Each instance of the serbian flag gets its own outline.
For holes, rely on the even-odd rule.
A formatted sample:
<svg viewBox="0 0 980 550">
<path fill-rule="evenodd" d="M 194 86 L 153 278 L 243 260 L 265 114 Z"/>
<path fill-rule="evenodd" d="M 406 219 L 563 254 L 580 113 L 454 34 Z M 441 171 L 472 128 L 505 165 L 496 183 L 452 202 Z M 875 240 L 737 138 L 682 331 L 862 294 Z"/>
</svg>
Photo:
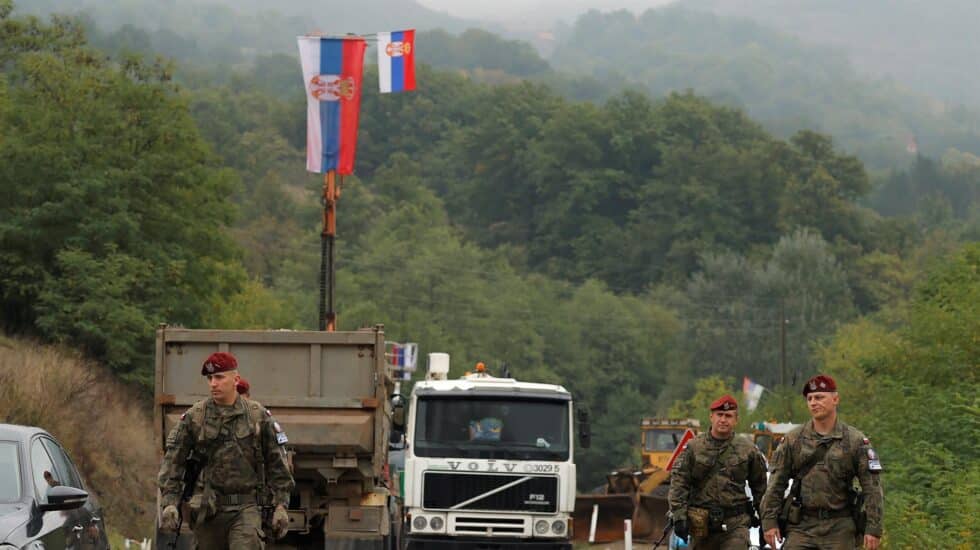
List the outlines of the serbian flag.
<svg viewBox="0 0 980 550">
<path fill-rule="evenodd" d="M 367 42 L 361 37 L 341 38 L 327 38 L 315 36 L 299 36 L 298 41 L 308 106 L 307 123 L 307 171 L 319 173 L 335 170 L 340 175 L 351 174 L 354 167 L 363 69 L 363 60 Z"/>
<path fill-rule="evenodd" d="M 743 377 L 743 393 L 746 398 L 748 411 L 752 411 L 755 410 L 765 389 L 764 386 L 753 381 L 747 377 Z"/>
<path fill-rule="evenodd" d="M 416 89 L 415 72 L 415 30 L 408 30 L 389 32 L 380 32 L 377 36 L 379 77 L 380 93 L 386 93 L 410 91 Z"/>
</svg>

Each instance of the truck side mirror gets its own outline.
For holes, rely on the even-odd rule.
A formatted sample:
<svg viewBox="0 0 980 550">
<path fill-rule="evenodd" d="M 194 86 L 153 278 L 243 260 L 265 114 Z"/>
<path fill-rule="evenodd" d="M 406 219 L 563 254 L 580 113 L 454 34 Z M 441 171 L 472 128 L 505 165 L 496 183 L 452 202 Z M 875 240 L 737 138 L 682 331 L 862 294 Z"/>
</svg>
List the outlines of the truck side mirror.
<svg viewBox="0 0 980 550">
<path fill-rule="evenodd" d="M 578 426 L 578 433 L 580 445 L 583 448 L 589 448 L 591 443 L 591 430 L 588 409 L 581 407 L 576 409 L 576 415 Z"/>
<path fill-rule="evenodd" d="M 400 395 L 397 394 L 392 397 L 392 425 L 399 430 L 403 431 L 405 424 L 405 405 L 404 398 Z"/>
</svg>

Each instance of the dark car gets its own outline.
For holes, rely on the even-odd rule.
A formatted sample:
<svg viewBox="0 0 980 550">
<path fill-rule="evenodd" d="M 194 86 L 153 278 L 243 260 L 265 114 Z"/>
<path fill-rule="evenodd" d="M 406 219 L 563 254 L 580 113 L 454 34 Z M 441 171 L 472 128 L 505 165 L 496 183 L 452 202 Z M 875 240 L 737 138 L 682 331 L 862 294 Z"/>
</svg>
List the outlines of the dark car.
<svg viewBox="0 0 980 550">
<path fill-rule="evenodd" d="M 14 548 L 35 549 L 108 549 L 108 539 L 102 521 L 101 509 L 86 490 L 78 471 L 61 445 L 47 432 L 38 428 L 4 424 L 0 424 L 0 550 L 10 550 Z"/>
</svg>

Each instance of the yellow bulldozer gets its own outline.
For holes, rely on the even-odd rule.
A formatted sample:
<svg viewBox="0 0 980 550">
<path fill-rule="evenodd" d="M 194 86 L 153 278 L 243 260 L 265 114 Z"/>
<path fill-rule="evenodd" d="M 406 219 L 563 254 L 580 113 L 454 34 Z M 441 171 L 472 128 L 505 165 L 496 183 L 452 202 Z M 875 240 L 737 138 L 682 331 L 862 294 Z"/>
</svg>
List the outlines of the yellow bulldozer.
<svg viewBox="0 0 980 550">
<path fill-rule="evenodd" d="M 667 493 L 669 489 L 669 463 L 689 429 L 694 435 L 700 430 L 700 422 L 694 419 L 643 418 L 640 423 L 642 464 L 640 468 L 627 468 L 616 470 L 607 475 L 607 484 L 596 493 L 577 495 L 574 518 L 574 538 L 581 542 L 604 543 L 624 539 L 624 520 L 632 519 L 632 535 L 634 540 L 647 541 L 658 538 L 666 525 L 666 514 L 668 510 Z"/>
<path fill-rule="evenodd" d="M 770 461 L 775 450 L 788 432 L 799 426 L 799 424 L 789 423 L 780 423 L 772 421 L 768 422 L 757 422 L 750 425 L 753 440 L 758 449 L 761 451 L 768 461 Z"/>
</svg>

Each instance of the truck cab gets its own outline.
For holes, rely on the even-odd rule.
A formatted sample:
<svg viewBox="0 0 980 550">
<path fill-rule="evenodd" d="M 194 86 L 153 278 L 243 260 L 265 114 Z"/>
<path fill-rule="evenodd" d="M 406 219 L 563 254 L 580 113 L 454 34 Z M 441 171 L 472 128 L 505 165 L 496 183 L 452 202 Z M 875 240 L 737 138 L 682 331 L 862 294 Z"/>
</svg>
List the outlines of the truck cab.
<svg viewBox="0 0 980 550">
<path fill-rule="evenodd" d="M 478 371 L 455 380 L 447 380 L 449 357 L 445 354 L 430 354 L 428 378 L 413 385 L 407 422 L 402 511 L 402 545 L 408 549 L 457 547 L 463 545 L 479 545 L 482 549 L 520 546 L 560 549 L 569 549 L 576 491 L 574 453 L 575 419 L 571 394 L 562 386 L 524 382 L 491 376 L 478 365 Z M 579 434 L 587 439 L 589 431 L 584 426 Z"/>
</svg>

